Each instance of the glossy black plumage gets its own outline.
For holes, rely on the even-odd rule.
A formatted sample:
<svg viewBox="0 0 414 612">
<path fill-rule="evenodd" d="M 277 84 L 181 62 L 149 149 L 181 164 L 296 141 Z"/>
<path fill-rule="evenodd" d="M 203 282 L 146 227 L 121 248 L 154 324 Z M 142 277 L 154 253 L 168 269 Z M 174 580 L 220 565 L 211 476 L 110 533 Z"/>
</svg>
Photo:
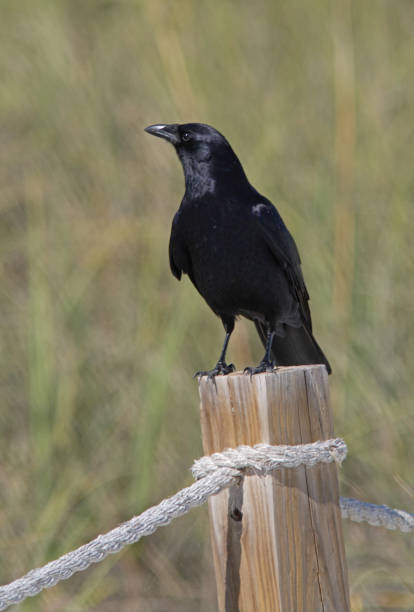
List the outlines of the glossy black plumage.
<svg viewBox="0 0 414 612">
<path fill-rule="evenodd" d="M 226 341 L 215 369 L 200 373 L 210 375 L 225 374 L 233 370 L 233 366 L 225 364 L 225 356 L 228 341 L 238 314 L 254 321 L 266 350 L 264 358 L 257 368 L 246 368 L 251 373 L 266 371 L 277 365 L 295 365 L 324 363 L 330 373 L 329 363 L 312 335 L 312 323 L 308 303 L 309 297 L 302 274 L 299 254 L 295 243 L 275 207 L 251 186 L 237 157 L 226 139 L 213 127 L 202 124 L 193 123 L 149 126 L 146 131 L 173 143 L 182 164 L 185 178 L 185 194 L 173 221 L 169 249 L 171 271 L 180 280 L 182 273 L 188 274 L 192 282 L 214 312 L 221 318 L 226 331 Z"/>
</svg>

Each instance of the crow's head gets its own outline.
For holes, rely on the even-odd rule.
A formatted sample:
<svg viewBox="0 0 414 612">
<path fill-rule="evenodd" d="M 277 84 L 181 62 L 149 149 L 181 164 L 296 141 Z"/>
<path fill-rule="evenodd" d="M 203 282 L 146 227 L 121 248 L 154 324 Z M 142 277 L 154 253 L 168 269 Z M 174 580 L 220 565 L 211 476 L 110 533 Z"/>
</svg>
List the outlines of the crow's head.
<svg viewBox="0 0 414 612">
<path fill-rule="evenodd" d="M 239 178 L 246 180 L 241 164 L 225 137 L 213 127 L 205 124 L 197 123 L 189 123 L 185 124 L 155 124 L 144 129 L 149 133 L 162 138 L 173 144 L 183 166 L 187 191 L 190 191 L 193 197 L 200 196 L 207 192 L 220 189 L 229 173 L 235 173 Z"/>
<path fill-rule="evenodd" d="M 208 125 L 199 123 L 189 123 L 187 124 L 155 124 L 144 129 L 149 133 L 165 139 L 174 145 L 179 155 L 190 155 L 201 161 L 205 161 L 211 158 L 214 153 L 231 148 L 224 136 L 214 128 Z"/>
</svg>

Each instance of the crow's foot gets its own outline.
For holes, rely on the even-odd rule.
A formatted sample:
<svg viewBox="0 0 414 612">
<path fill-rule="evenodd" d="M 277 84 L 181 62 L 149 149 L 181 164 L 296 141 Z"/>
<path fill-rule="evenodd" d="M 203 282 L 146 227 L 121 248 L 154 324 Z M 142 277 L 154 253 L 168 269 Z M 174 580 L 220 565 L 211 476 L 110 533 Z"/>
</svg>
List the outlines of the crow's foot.
<svg viewBox="0 0 414 612">
<path fill-rule="evenodd" d="M 274 362 L 262 360 L 260 363 L 257 367 L 246 367 L 244 370 L 244 374 L 246 374 L 250 375 L 250 377 L 255 374 L 266 372 L 273 372 L 275 366 Z"/>
<path fill-rule="evenodd" d="M 206 376 L 210 379 L 214 379 L 217 375 L 227 375 L 235 370 L 234 364 L 230 364 L 228 365 L 224 362 L 219 361 L 213 369 L 208 371 L 199 371 L 193 376 L 198 378 L 201 377 Z"/>
</svg>

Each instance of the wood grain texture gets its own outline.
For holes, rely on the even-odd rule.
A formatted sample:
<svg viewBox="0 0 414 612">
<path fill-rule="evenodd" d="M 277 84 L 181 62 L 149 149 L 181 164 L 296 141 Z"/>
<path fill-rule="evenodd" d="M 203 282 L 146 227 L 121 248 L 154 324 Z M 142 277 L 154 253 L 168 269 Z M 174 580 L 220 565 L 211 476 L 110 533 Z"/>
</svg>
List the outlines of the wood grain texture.
<svg viewBox="0 0 414 612">
<path fill-rule="evenodd" d="M 350 610 L 346 563 L 343 540 L 336 464 L 321 464 L 310 468 L 284 469 L 267 476 L 247 476 L 241 484 L 209 499 L 210 522 L 220 611 L 261 612 L 345 612 Z M 272 444 L 302 444 L 334 437 L 328 390 L 328 378 L 324 365 L 280 368 L 275 372 L 256 375 L 252 377 L 237 373 L 215 379 L 215 383 L 205 377 L 200 380 L 201 420 L 204 451 L 208 454 L 243 444 L 252 445 L 261 442 Z"/>
</svg>

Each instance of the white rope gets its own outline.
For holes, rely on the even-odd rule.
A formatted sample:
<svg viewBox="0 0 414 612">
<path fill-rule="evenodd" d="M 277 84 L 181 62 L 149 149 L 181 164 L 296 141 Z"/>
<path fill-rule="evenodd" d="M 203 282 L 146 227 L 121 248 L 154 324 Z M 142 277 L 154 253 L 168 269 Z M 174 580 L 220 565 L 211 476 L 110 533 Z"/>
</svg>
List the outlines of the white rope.
<svg viewBox="0 0 414 612">
<path fill-rule="evenodd" d="M 297 446 L 282 446 L 274 447 L 264 444 L 260 444 L 253 447 L 243 446 L 199 459 L 193 466 L 193 474 L 197 479 L 195 483 L 109 532 L 47 564 L 41 568 L 34 569 L 22 577 L 7 585 L 0 587 L 0 611 L 25 599 L 70 577 L 76 572 L 87 569 L 92 563 L 100 562 L 108 555 L 118 552 L 126 545 L 136 542 L 144 536 L 152 534 L 157 528 L 168 524 L 174 519 L 187 513 L 191 508 L 202 505 L 210 496 L 218 493 L 223 489 L 239 482 L 244 475 L 254 473 L 262 475 L 278 469 L 303 465 L 311 466 L 321 462 L 328 463 L 334 461 L 341 463 L 346 455 L 347 449 L 344 441 L 338 439 Z M 348 499 L 341 499 L 341 508 L 343 517 L 358 521 L 366 521 L 374 525 L 381 525 L 389 529 L 414 530 L 414 516 L 401 511 Z"/>
<path fill-rule="evenodd" d="M 137 542 L 142 537 L 152 534 L 157 528 L 169 524 L 173 519 L 185 514 L 192 508 L 203 504 L 211 496 L 240 480 L 239 472 L 226 468 L 221 468 L 214 473 L 182 490 L 173 496 L 164 500 L 158 505 L 148 509 L 141 514 L 122 524 L 116 528 L 73 551 L 66 554 L 40 568 L 34 569 L 21 578 L 16 580 L 8 585 L 0 587 L 0 610 L 6 609 L 9 605 L 18 603 L 30 596 L 34 596 L 44 589 L 53 586 L 62 580 L 70 578 L 74 573 L 87 569 L 92 563 L 100 562 L 108 555 L 120 551 L 125 545 Z"/>
<path fill-rule="evenodd" d="M 241 446 L 208 456 L 203 457 L 194 462 L 192 472 L 195 479 L 203 478 L 209 474 L 214 473 L 217 468 L 226 467 L 244 471 L 245 474 L 255 474 L 263 475 L 282 468 L 294 468 L 300 465 L 312 466 L 320 462 L 327 463 L 334 461 L 341 463 L 346 458 L 347 450 L 345 442 L 339 438 L 330 440 L 294 446 L 273 446 L 266 444 L 258 444 L 254 446 Z"/>
<path fill-rule="evenodd" d="M 391 530 L 399 530 L 403 532 L 414 531 L 414 515 L 401 510 L 391 508 L 385 505 L 377 505 L 360 501 L 355 499 L 340 497 L 340 505 L 342 518 L 347 518 L 356 522 L 366 522 L 374 526 L 381 526 Z"/>
</svg>

